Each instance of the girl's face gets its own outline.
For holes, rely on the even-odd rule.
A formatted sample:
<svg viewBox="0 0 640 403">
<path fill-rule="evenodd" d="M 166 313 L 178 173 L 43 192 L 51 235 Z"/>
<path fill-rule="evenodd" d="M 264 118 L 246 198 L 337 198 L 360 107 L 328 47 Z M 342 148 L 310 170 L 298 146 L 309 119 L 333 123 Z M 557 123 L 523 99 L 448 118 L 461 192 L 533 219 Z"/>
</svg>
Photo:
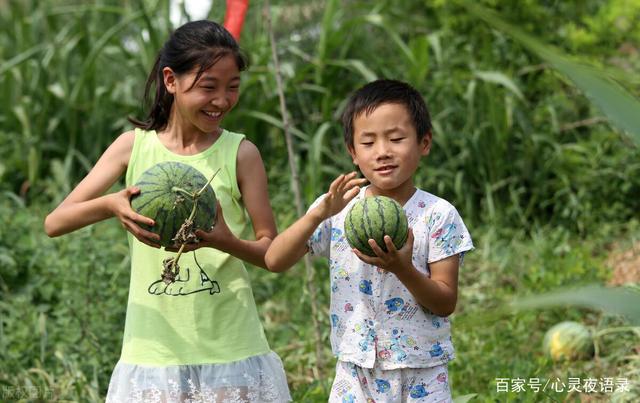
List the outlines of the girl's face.
<svg viewBox="0 0 640 403">
<path fill-rule="evenodd" d="M 236 105 L 239 96 L 240 74 L 234 56 L 230 54 L 222 57 L 212 66 L 203 72 L 194 85 L 194 81 L 199 70 L 198 66 L 188 73 L 177 75 L 168 67 L 163 70 L 165 86 L 168 92 L 173 94 L 174 98 L 172 115 L 177 121 L 176 123 L 192 127 L 203 133 L 214 133 L 218 131 L 221 122 L 225 115 Z"/>
<path fill-rule="evenodd" d="M 409 114 L 405 106 L 397 103 L 387 103 L 379 106 L 369 114 L 363 113 L 354 118 L 353 125 L 354 145 L 348 148 L 354 163 L 358 165 L 364 176 L 370 181 L 375 195 L 381 192 L 390 195 L 401 194 L 413 188 L 413 176 L 419 165 L 421 157 L 429 153 L 431 145 L 431 133 L 427 134 L 418 142 L 416 131 Z"/>
</svg>

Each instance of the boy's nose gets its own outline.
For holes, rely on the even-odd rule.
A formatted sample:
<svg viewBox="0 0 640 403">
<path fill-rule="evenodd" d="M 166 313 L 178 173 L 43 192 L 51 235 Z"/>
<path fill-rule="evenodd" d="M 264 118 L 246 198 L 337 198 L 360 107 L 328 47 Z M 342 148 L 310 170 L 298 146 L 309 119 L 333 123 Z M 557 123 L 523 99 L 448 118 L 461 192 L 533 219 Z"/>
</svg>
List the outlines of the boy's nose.
<svg viewBox="0 0 640 403">
<path fill-rule="evenodd" d="M 384 159 L 389 157 L 390 155 L 390 149 L 387 143 L 385 142 L 378 142 L 375 149 L 376 153 L 376 157 L 379 159 Z"/>
</svg>

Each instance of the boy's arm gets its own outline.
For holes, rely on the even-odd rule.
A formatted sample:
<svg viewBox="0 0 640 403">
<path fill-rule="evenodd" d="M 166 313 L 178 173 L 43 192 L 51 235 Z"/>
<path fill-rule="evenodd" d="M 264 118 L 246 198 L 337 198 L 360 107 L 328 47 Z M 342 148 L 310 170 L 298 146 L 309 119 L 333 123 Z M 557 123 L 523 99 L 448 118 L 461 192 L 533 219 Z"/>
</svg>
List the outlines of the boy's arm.
<svg viewBox="0 0 640 403">
<path fill-rule="evenodd" d="M 429 264 L 429 268 L 431 273 L 431 277 L 417 270 L 413 265 L 405 270 L 400 270 L 395 274 L 398 278 L 405 286 L 422 306 L 428 309 L 435 314 L 442 317 L 448 316 L 454 312 L 457 301 L 458 279 L 459 255 L 454 255 L 439 261 Z"/>
<path fill-rule="evenodd" d="M 359 186 L 365 182 L 365 178 L 356 178 L 356 171 L 346 175 L 341 175 L 333 181 L 328 192 L 320 203 L 292 225 L 277 236 L 271 244 L 265 256 L 265 262 L 269 270 L 275 272 L 282 272 L 287 270 L 308 252 L 307 242 L 317 227 L 325 220 L 341 211 L 359 192 Z"/>
<path fill-rule="evenodd" d="M 384 252 L 373 239 L 369 239 L 369 244 L 377 256 L 373 257 L 367 256 L 353 248 L 354 253 L 364 262 L 381 268 L 394 274 L 412 294 L 418 303 L 438 316 L 446 317 L 454 312 L 457 301 L 459 255 L 457 254 L 429 264 L 430 276 L 419 271 L 412 263 L 412 258 L 414 238 L 413 232 L 410 228 L 407 241 L 401 249 L 396 249 L 390 237 L 386 235 L 384 239 L 388 252 Z"/>
<path fill-rule="evenodd" d="M 308 249 L 307 242 L 315 230 L 325 219 L 317 212 L 318 208 L 314 208 L 288 228 L 279 234 L 272 242 L 265 256 L 265 262 L 269 270 L 273 272 L 282 272 L 287 270 L 303 257 L 307 253 Z"/>
</svg>

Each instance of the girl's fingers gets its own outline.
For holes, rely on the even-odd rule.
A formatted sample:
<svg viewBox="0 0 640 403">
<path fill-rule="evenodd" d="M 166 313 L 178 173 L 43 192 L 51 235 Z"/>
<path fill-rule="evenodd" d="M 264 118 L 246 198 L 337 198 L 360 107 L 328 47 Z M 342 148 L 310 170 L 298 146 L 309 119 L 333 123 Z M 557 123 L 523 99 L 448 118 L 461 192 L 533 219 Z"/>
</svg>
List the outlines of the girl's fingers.
<svg viewBox="0 0 640 403">
<path fill-rule="evenodd" d="M 124 219 L 122 222 L 123 227 L 128 231 L 132 233 L 139 241 L 145 244 L 155 248 L 159 248 L 161 246 L 157 243 L 153 240 L 160 240 L 159 235 L 143 230 L 134 222 L 128 219 Z"/>
</svg>

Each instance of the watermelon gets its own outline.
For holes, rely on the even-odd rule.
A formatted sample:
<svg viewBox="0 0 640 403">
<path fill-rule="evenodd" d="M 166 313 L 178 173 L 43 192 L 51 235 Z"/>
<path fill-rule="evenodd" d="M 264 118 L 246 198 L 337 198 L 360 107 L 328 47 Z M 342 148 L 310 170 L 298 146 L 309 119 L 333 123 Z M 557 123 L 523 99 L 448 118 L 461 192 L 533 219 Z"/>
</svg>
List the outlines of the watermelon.
<svg viewBox="0 0 640 403">
<path fill-rule="evenodd" d="M 405 243 L 408 235 L 408 227 L 407 218 L 401 205 L 391 198 L 383 196 L 374 196 L 361 199 L 354 203 L 345 218 L 344 229 L 346 238 L 350 246 L 369 256 L 377 256 L 368 243 L 368 239 L 374 239 L 381 249 L 387 252 L 384 236 L 389 234 L 396 249 L 400 249 Z"/>
<path fill-rule="evenodd" d="M 568 360 L 573 360 L 591 357 L 594 352 L 594 343 L 590 331 L 583 325 L 579 323 L 571 321 L 567 321 L 556 324 L 545 333 L 543 345 L 544 352 L 555 361 Z"/>
<path fill-rule="evenodd" d="M 158 163 L 144 171 L 134 186 L 138 187 L 141 191 L 136 195 L 132 196 L 131 201 L 132 208 L 141 215 L 151 218 L 155 221 L 155 226 L 149 226 L 141 223 L 141 227 L 160 236 L 159 244 L 165 247 L 172 246 L 178 246 L 181 242 L 173 239 L 190 216 L 196 203 L 195 213 L 191 223 L 188 223 L 188 232 L 192 234 L 196 229 L 209 231 L 216 219 L 216 196 L 207 178 L 195 168 L 183 163 L 172 161 Z M 204 191 L 196 197 L 196 195 L 204 186 Z M 192 235 L 191 240 L 196 237 Z"/>
</svg>

